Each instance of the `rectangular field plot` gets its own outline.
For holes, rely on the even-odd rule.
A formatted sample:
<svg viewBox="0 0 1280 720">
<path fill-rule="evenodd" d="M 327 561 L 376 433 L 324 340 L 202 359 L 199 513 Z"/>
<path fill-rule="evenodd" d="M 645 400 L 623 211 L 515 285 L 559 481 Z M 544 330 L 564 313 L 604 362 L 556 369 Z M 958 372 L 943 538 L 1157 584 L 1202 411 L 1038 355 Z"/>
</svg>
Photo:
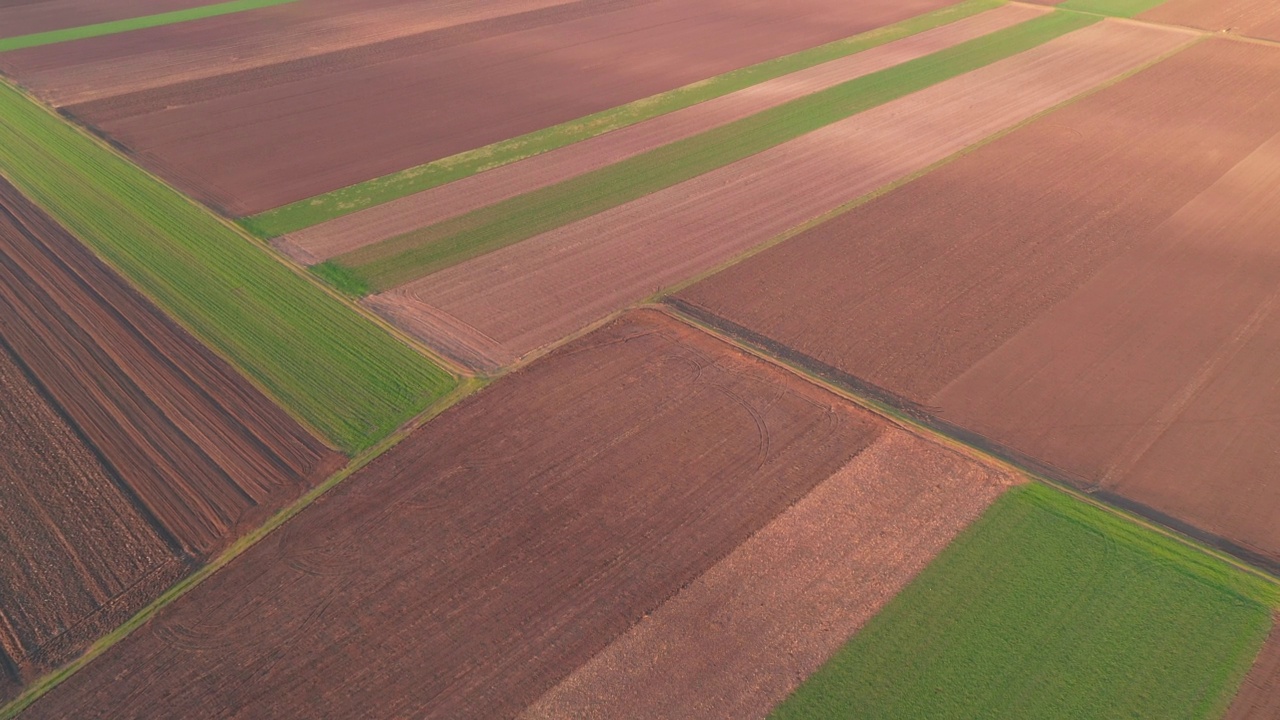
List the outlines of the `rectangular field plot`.
<svg viewBox="0 0 1280 720">
<path fill-rule="evenodd" d="M 1275 586 L 1168 538 L 1040 485 L 1011 490 L 772 715 L 775 719 L 847 717 L 902 720 L 914 718 L 1161 718 L 1165 720 L 1212 720 L 1221 716 L 1267 634 Z"/>
<path fill-rule="evenodd" d="M 189 567 L 187 563 L 207 557 L 336 469 L 343 459 L 309 434 L 226 365 L 129 288 L 73 238 L 0 179 L 0 348 L 3 352 L 3 471 L 0 475 L 0 558 L 0 660 L 23 681 L 73 656 L 82 647 L 156 597 Z"/>
<path fill-rule="evenodd" d="M 1217 31 L 1226 30 L 1248 36 L 1280 41 L 1280 5 L 1272 0 L 1166 0 L 1168 1 L 1139 16 L 1145 20 L 1179 24 Z"/>
<path fill-rule="evenodd" d="M 1273 408 L 1280 390 L 1271 380 L 1280 333 L 1275 294 L 1280 264 L 1273 239 L 1279 211 L 1280 50 L 1231 40 L 1209 39 L 1115 86 L 1051 115 L 877 200 L 775 247 L 679 294 L 687 307 L 858 387 L 967 433 L 974 440 L 1084 487 L 1112 492 L 1194 527 L 1186 528 L 1263 561 L 1280 561 L 1280 527 L 1272 521 L 1280 502 Z"/>
<path fill-rule="evenodd" d="M 949 0 L 798 0 L 785 6 L 742 0 L 513 0 L 446 3 L 442 8 L 410 0 L 381 0 L 372 4 L 306 0 L 273 8 L 0 55 L 0 69 L 43 98 L 133 151 L 148 167 L 193 196 L 234 216 L 251 214 L 568 121 L 749 65 L 885 25 L 952 4 Z"/>
<path fill-rule="evenodd" d="M 832 395 L 654 311 L 633 313 L 463 401 L 374 461 L 32 706 L 28 717 L 128 717 L 164 701 L 174 715 L 197 716 L 207 707 L 236 707 L 246 717 L 291 715 L 301 706 L 333 717 L 386 716 L 500 717 L 514 714 L 711 566 L 878 438 L 883 425 Z"/>
</svg>

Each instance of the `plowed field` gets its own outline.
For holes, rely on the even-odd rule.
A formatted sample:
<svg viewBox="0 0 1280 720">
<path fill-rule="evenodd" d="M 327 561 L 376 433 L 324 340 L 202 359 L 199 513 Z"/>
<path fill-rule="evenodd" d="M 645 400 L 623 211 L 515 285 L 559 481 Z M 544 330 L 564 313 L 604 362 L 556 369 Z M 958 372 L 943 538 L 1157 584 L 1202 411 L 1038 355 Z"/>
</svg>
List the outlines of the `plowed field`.
<svg viewBox="0 0 1280 720">
<path fill-rule="evenodd" d="M 132 18 L 184 9 L 211 4 L 218 0 L 113 0 L 107 3 L 96 0 L 17 0 L 8 2 L 0 2 L 0 38 L 5 38 Z"/>
<path fill-rule="evenodd" d="M 1280 41 L 1280 5 L 1272 0 L 1168 0 L 1162 4 L 1140 16 L 1144 20 L 1181 24 L 1211 30 L 1227 30 L 1250 36 Z"/>
<path fill-rule="evenodd" d="M 160 314 L 9 185 L 0 183 L 0 368 L 4 397 L 0 407 L 5 465 L 0 474 L 0 667 L 23 681 L 74 656 L 85 645 L 159 595 L 196 560 L 209 556 L 336 468 L 342 458 L 322 445 L 223 363 Z M 0 682 L 0 697 L 17 687 Z"/>
<path fill-rule="evenodd" d="M 898 429 L 887 429 L 873 444 L 724 559 L 559 684 L 522 715 L 526 718 L 760 718 L 787 696 L 920 571 L 1014 480 L 969 458 Z"/>
<path fill-rule="evenodd" d="M 1033 124 L 899 190 L 756 257 L 682 293 L 681 299 L 818 366 L 968 432 L 971 436 L 1089 488 L 1101 486 L 1273 563 L 1280 558 L 1280 532 L 1273 521 L 1280 499 L 1272 413 L 1279 391 L 1267 364 L 1280 347 L 1280 316 L 1275 313 L 1280 264 L 1272 239 L 1280 216 L 1280 52 L 1268 46 L 1210 39 L 1124 82 Z"/>
<path fill-rule="evenodd" d="M 759 0 L 582 0 L 535 10 L 547 0 L 494 3 L 460 2 L 424 13 L 418 3 L 381 3 L 355 12 L 330 0 L 316 1 L 2 55 L 0 68 L 45 98 L 134 151 L 145 164 L 200 199 L 238 216 L 257 212 L 596 112 L 760 61 L 861 32 L 947 5 L 949 0 L 800 0 L 784 6 Z M 228 64 L 227 56 L 247 58 Z"/>
<path fill-rule="evenodd" d="M 1280 621 L 1273 625 L 1272 631 L 1223 720 L 1273 720 L 1280 715 Z"/>
<path fill-rule="evenodd" d="M 452 267 L 368 300 L 369 305 L 445 354 L 482 370 L 503 366 L 545 344 L 555 342 L 607 314 L 715 266 L 798 225 L 941 160 L 975 142 L 1173 50 L 1190 40 L 1181 32 L 1106 21 L 1063 36 L 1022 53 L 846 119 L 665 190 Z"/>
<path fill-rule="evenodd" d="M 709 568 L 874 441 L 883 426 L 817 387 L 653 311 L 634 313 L 490 387 L 445 413 L 339 486 L 31 707 L 30 717 L 129 717 L 165 702 L 166 711 L 181 717 L 294 715 L 301 709 L 328 716 L 500 717 L 516 713 Z"/>
</svg>

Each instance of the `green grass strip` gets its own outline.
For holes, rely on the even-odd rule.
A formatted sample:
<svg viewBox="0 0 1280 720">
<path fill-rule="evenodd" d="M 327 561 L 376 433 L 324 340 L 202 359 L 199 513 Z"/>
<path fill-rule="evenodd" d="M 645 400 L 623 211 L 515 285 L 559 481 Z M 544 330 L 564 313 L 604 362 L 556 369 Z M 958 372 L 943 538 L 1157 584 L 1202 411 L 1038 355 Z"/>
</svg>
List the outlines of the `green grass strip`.
<svg viewBox="0 0 1280 720">
<path fill-rule="evenodd" d="M 1134 17 L 1141 13 L 1163 4 L 1167 0 L 1068 0 L 1058 6 L 1065 9 L 1119 17 Z"/>
<path fill-rule="evenodd" d="M 906 63 L 821 91 L 701 134 L 658 148 L 615 164 L 437 224 L 352 251 L 317 267 L 317 272 L 328 279 L 341 278 L 340 288 L 379 291 L 397 286 L 447 267 L 598 213 L 729 164 L 874 107 L 1011 56 L 1098 21 L 1096 16 L 1059 11 Z"/>
<path fill-rule="evenodd" d="M 1269 631 L 1277 593 L 1273 585 L 1169 537 L 1041 484 L 1012 489 L 773 713 L 777 720 L 838 717 L 877 718 L 1160 718 L 1170 720 L 1218 717 L 1224 712 Z"/>
<path fill-rule="evenodd" d="M 452 182 L 486 170 L 558 148 L 734 92 L 765 81 L 846 56 L 963 19 L 1005 4 L 1004 0 L 968 0 L 954 6 L 845 39 L 764 62 L 565 123 L 286 205 L 242 220 L 248 230 L 263 238 L 287 234 L 340 216 Z"/>
<path fill-rule="evenodd" d="M 0 171 L 175 319 L 247 375 L 289 411 L 349 453 L 369 447 L 454 387 L 457 379 L 340 300 L 278 260 L 265 249 L 92 138 L 75 129 L 4 82 L 0 86 Z"/>
<path fill-rule="evenodd" d="M 229 14 L 288 3 L 297 0 L 234 0 L 234 1 L 163 13 L 76 27 L 0 39 L 0 52 L 9 51 L 154 27 Z"/>
</svg>

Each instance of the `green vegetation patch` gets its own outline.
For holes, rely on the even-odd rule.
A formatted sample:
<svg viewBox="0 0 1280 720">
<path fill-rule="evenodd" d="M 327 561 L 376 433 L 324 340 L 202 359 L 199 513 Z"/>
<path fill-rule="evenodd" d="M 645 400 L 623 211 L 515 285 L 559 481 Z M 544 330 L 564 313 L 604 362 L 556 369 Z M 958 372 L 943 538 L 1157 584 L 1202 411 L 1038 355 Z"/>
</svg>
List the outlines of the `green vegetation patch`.
<svg viewBox="0 0 1280 720">
<path fill-rule="evenodd" d="M 1277 594 L 1274 584 L 1162 534 L 1044 486 L 1034 485 L 1011 490 L 776 711 L 773 718 L 1055 718 L 1217 718 L 1224 712 L 1269 631 Z"/>
<path fill-rule="evenodd" d="M 175 319 L 265 389 L 282 406 L 349 453 L 368 447 L 455 387 L 456 379 L 310 280 L 281 263 L 266 250 L 98 142 L 60 120 L 7 84 L 0 83 L 0 172 L 95 251 Z"/>
<path fill-rule="evenodd" d="M 244 219 L 241 224 L 262 238 L 279 236 L 366 208 L 439 186 L 483 171 L 555 149 L 734 92 L 765 81 L 846 56 L 962 19 L 1005 4 L 1003 0 L 970 0 L 906 21 L 738 70 L 565 123 L 293 203 Z"/>
<path fill-rule="evenodd" d="M 0 39 L 0 52 L 15 50 L 160 26 L 223 15 L 293 2 L 297 0 L 236 0 L 188 9 L 108 22 Z"/>
<path fill-rule="evenodd" d="M 1066 9 L 1119 17 L 1133 17 L 1141 13 L 1163 4 L 1167 0 L 1068 0 L 1058 6 Z"/>
<path fill-rule="evenodd" d="M 858 113 L 1021 52 L 1098 21 L 1098 17 L 1068 12 L 1058 12 L 868 75 L 548 187 L 515 197 L 446 221 L 352 251 L 332 259 L 330 263 L 347 268 L 350 287 L 363 283 L 376 292 L 392 288 L 447 267 L 598 213 L 742 159 Z"/>
</svg>

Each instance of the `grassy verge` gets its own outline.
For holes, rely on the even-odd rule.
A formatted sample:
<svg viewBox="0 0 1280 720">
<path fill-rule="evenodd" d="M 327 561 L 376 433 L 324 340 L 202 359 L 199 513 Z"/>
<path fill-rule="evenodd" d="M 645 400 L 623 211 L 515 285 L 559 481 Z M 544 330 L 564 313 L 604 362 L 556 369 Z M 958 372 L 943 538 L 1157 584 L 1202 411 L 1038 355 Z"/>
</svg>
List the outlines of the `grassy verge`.
<svg viewBox="0 0 1280 720">
<path fill-rule="evenodd" d="M 773 714 L 775 718 L 845 717 L 876 718 L 982 717 L 987 718 L 1217 718 L 1226 708 L 1271 627 L 1271 611 L 1280 601 L 1275 585 L 1170 538 L 1041 484 L 1012 489 Z"/>
<path fill-rule="evenodd" d="M 872 31 L 731 72 L 592 115 L 300 201 L 244 219 L 241 223 L 251 232 L 265 238 L 278 236 L 507 164 L 740 90 L 758 83 L 862 51 L 968 17 L 1004 4 L 1004 0 L 967 0 L 956 5 Z"/>
<path fill-rule="evenodd" d="M 1167 0 L 1068 0 L 1059 6 L 1066 9 L 1119 17 L 1132 17 L 1162 4 Z"/>
<path fill-rule="evenodd" d="M 208 5 L 189 9 L 38 33 L 0 39 L 0 52 L 15 50 L 148 28 L 206 18 L 288 3 L 297 0 L 235 0 L 231 2 Z"/>
<path fill-rule="evenodd" d="M 320 276 L 341 280 L 341 287 L 379 291 L 394 287 L 452 265 L 592 215 L 723 166 L 858 113 L 1021 52 L 1098 21 L 1098 17 L 1060 11 L 784 104 L 744 119 L 554 185 L 437 224 L 350 252 L 316 267 Z"/>
<path fill-rule="evenodd" d="M 75 129 L 7 84 L 0 84 L 0 172 L 198 338 L 219 353 L 293 414 L 350 454 L 369 447 L 453 388 L 457 379 L 328 292 L 273 257 L 269 252 L 92 138 Z"/>
</svg>

